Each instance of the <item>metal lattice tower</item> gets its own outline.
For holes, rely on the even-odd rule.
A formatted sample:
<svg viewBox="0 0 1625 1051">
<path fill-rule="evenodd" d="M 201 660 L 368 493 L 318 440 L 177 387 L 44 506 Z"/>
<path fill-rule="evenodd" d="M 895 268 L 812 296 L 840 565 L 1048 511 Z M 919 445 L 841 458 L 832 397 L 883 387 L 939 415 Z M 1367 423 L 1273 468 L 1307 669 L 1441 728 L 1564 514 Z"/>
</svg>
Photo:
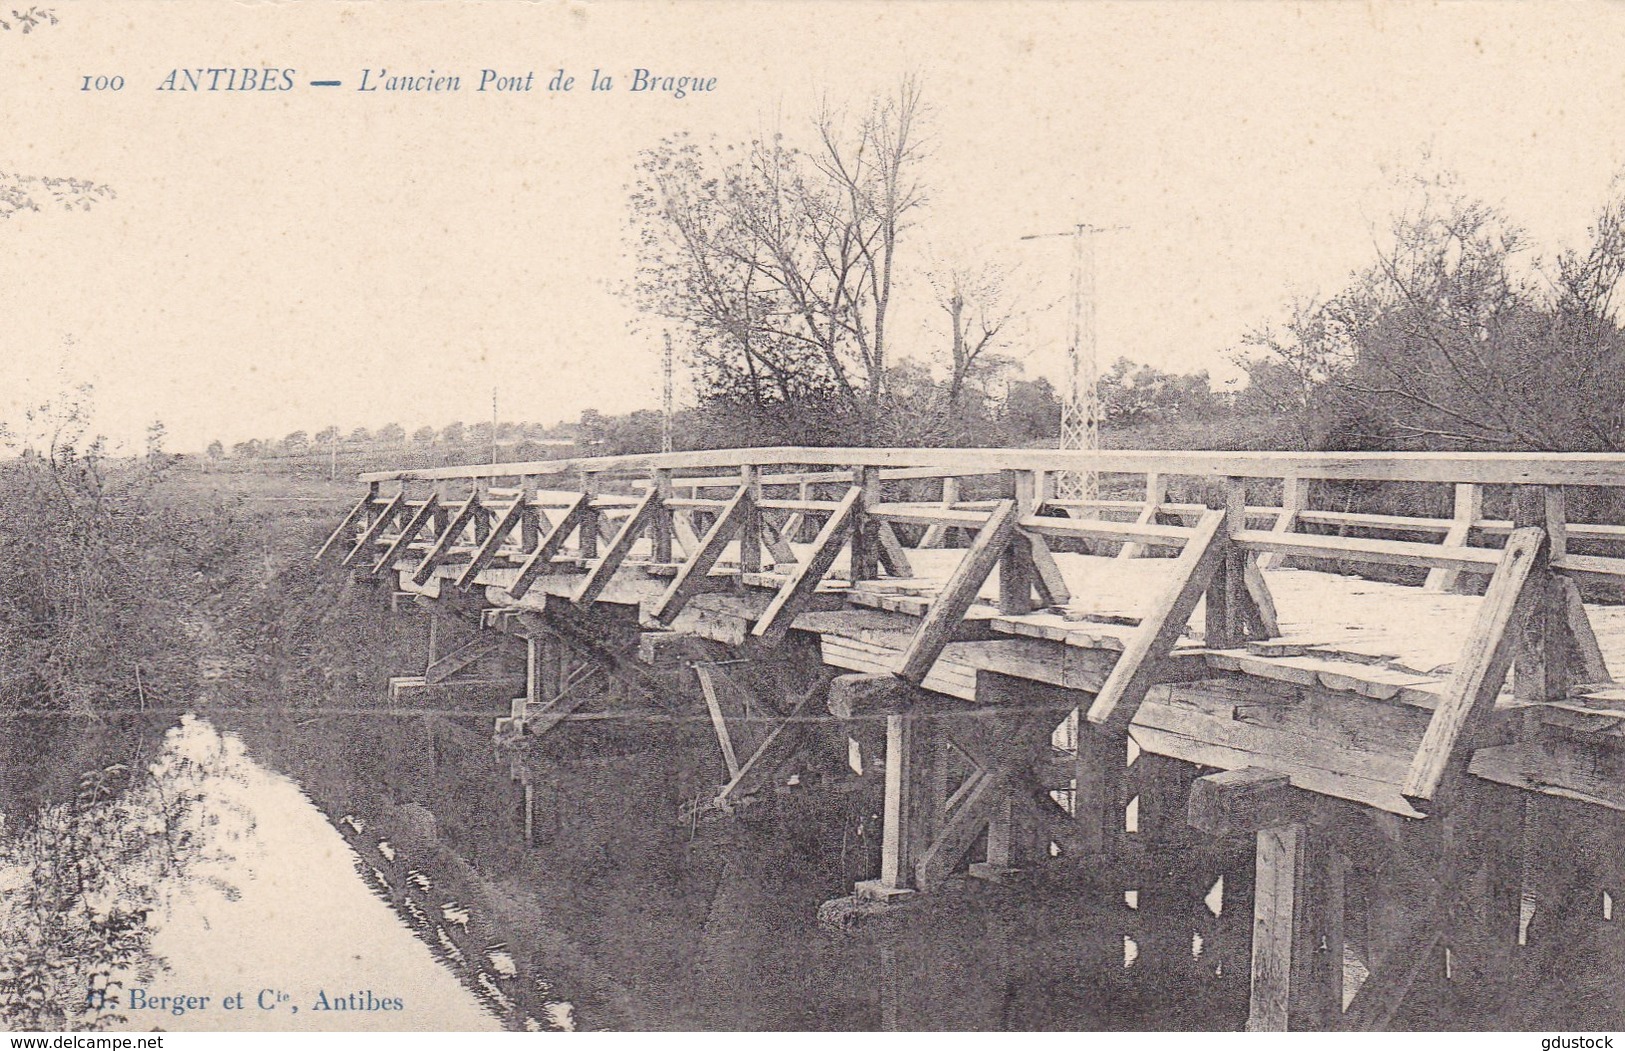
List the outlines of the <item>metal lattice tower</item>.
<svg viewBox="0 0 1625 1051">
<path fill-rule="evenodd" d="M 1094 270 L 1094 228 L 1079 223 L 1073 234 L 1072 288 L 1068 342 L 1068 372 L 1066 397 L 1062 407 L 1060 448 L 1094 453 L 1099 450 L 1097 369 L 1095 337 Z M 1062 472 L 1057 477 L 1057 498 L 1064 500 L 1094 501 L 1098 499 L 1098 476 L 1092 465 L 1087 470 Z"/>
<path fill-rule="evenodd" d="M 1097 371 L 1095 328 L 1095 235 L 1104 229 L 1080 222 L 1071 231 L 1025 236 L 1022 241 L 1050 237 L 1069 237 L 1073 239 L 1073 250 L 1067 356 L 1068 371 L 1061 417 L 1059 448 L 1093 453 L 1099 450 Z M 1056 498 L 1065 501 L 1094 501 L 1098 499 L 1098 475 L 1092 465 L 1087 470 L 1058 472 L 1056 476 Z M 1094 511 L 1086 507 L 1082 511 L 1086 516 Z"/>
</svg>

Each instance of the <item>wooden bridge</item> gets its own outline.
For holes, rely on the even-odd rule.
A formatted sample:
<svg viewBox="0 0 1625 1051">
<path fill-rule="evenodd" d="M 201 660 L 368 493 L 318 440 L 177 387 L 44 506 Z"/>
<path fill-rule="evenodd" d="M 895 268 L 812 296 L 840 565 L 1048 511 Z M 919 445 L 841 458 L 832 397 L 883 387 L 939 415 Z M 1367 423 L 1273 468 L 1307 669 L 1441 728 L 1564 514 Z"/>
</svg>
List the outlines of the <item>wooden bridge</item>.
<svg viewBox="0 0 1625 1051">
<path fill-rule="evenodd" d="M 392 700 L 405 708 L 458 689 L 504 705 L 497 736 L 516 749 L 595 719 L 637 719 L 655 731 L 691 712 L 715 729 L 716 775 L 697 774 L 676 820 L 719 821 L 775 790 L 884 779 L 880 869 L 854 892 L 875 902 L 940 891 L 968 878 L 1139 886 L 1142 911 L 1179 875 L 1202 898 L 1216 851 L 1248 843 L 1255 866 L 1223 892 L 1251 889 L 1250 914 L 1250 1028 L 1385 1028 L 1420 985 L 1465 974 L 1488 991 L 1515 990 L 1536 957 L 1551 961 L 1577 936 L 1611 940 L 1625 805 L 1625 691 L 1608 672 L 1624 665 L 1625 457 L 1596 454 L 1324 454 L 768 448 L 364 474 L 367 489 L 321 550 L 433 615 L 424 670 L 392 682 Z M 1112 498 L 1086 504 L 1053 499 L 1055 472 L 1093 467 Z"/>
</svg>

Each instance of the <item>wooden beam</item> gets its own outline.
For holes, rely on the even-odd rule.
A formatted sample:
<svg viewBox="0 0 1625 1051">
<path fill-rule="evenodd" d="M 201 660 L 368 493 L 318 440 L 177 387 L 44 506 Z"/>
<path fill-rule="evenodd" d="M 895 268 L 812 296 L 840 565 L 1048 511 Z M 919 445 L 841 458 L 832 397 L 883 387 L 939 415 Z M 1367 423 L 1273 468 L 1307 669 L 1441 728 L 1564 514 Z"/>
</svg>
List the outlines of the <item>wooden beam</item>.
<svg viewBox="0 0 1625 1051">
<path fill-rule="evenodd" d="M 1071 593 L 1060 568 L 1042 535 L 1022 530 L 1018 539 L 1029 546 L 1029 558 L 1034 571 L 1034 586 L 1041 603 L 1046 606 L 1065 606 L 1071 601 Z"/>
<path fill-rule="evenodd" d="M 387 502 L 378 516 L 362 534 L 354 545 L 341 561 L 341 565 L 352 565 L 362 552 L 371 548 L 403 506 L 405 501 L 405 493 L 404 489 Z"/>
<path fill-rule="evenodd" d="M 683 563 L 673 581 L 650 609 L 650 616 L 663 625 L 669 626 L 690 600 L 703 591 L 706 577 L 738 530 L 750 500 L 747 486 L 741 486 L 723 508 L 705 537 Z"/>
<path fill-rule="evenodd" d="M 1003 500 L 997 505 L 947 582 L 934 600 L 902 656 L 897 671 L 899 678 L 916 685 L 921 683 L 951 638 L 953 631 L 974 602 L 981 587 L 1010 544 L 1020 516 L 1015 500 Z"/>
<path fill-rule="evenodd" d="M 1141 525 L 1157 525 L 1161 505 L 1167 500 L 1167 485 L 1165 476 L 1155 471 L 1146 473 L 1144 504 L 1136 516 L 1135 523 Z M 1125 559 L 1142 557 L 1146 549 L 1145 545 L 1135 541 L 1130 541 L 1123 544 L 1119 549 L 1116 557 Z"/>
<path fill-rule="evenodd" d="M 319 563 L 344 534 L 359 520 L 363 518 L 367 510 L 373 505 L 374 494 L 370 491 L 361 497 L 322 545 L 313 559 L 313 563 Z"/>
<path fill-rule="evenodd" d="M 1191 827 L 1213 836 L 1253 835 L 1260 831 L 1303 821 L 1305 816 L 1301 797 L 1293 791 L 1290 776 L 1261 768 L 1251 767 L 1211 774 L 1192 781 L 1188 805 L 1188 822 Z"/>
<path fill-rule="evenodd" d="M 949 526 L 939 521 L 928 526 L 918 546 L 925 549 L 946 547 Z M 957 477 L 945 476 L 942 480 L 942 492 L 940 506 L 944 509 L 950 509 L 959 501 L 960 481 Z"/>
<path fill-rule="evenodd" d="M 449 524 L 440 533 L 436 541 L 419 565 L 413 575 L 414 584 L 423 585 L 431 578 L 435 569 L 445 558 L 476 514 L 483 516 L 485 510 L 477 494 L 471 494 L 463 503 Z"/>
<path fill-rule="evenodd" d="M 854 482 L 864 493 L 852 526 L 850 538 L 849 578 L 853 583 L 879 577 L 879 528 L 882 523 L 868 514 L 870 508 L 880 505 L 883 499 L 879 469 L 872 467 L 858 467 L 854 473 Z"/>
<path fill-rule="evenodd" d="M 1323 836 L 1302 823 L 1258 831 L 1256 837 L 1252 969 L 1247 1031 L 1325 1030 L 1341 1022 L 1343 970 L 1342 899 L 1342 865 Z"/>
<path fill-rule="evenodd" d="M 395 561 L 416 538 L 438 507 L 437 496 L 431 495 L 403 527 L 401 533 L 371 569 L 371 574 L 376 575 L 392 567 Z"/>
<path fill-rule="evenodd" d="M 466 589 L 474 583 L 478 575 L 488 567 L 515 526 L 523 527 L 527 517 L 528 504 L 522 493 L 499 519 L 455 582 L 456 587 Z"/>
<path fill-rule="evenodd" d="M 429 664 L 424 675 L 425 684 L 435 685 L 443 682 L 475 661 L 499 648 L 505 636 L 493 633 L 483 632 Z"/>
<path fill-rule="evenodd" d="M 877 524 L 876 534 L 879 542 L 878 555 L 881 566 L 889 576 L 900 578 L 909 578 L 915 575 L 906 552 L 891 523 L 882 521 Z"/>
<path fill-rule="evenodd" d="M 1433 714 L 1401 789 L 1402 795 L 1420 811 L 1434 804 L 1450 772 L 1463 765 L 1477 727 L 1488 714 L 1503 684 L 1513 658 L 1517 634 L 1511 627 L 1527 610 L 1530 595 L 1525 585 L 1546 545 L 1545 531 L 1530 527 L 1512 532 L 1474 622 L 1464 651 L 1456 664 L 1445 692 Z"/>
<path fill-rule="evenodd" d="M 576 495 L 561 517 L 522 566 L 518 577 L 508 589 L 510 595 L 516 599 L 523 598 L 537 577 L 551 572 L 551 561 L 560 551 L 568 538 L 578 527 L 589 528 L 594 524 L 589 520 L 588 508 L 591 498 L 590 494 L 582 493 Z"/>
<path fill-rule="evenodd" d="M 1005 544 L 999 560 L 999 610 L 1006 615 L 1021 615 L 1032 611 L 1036 607 L 1033 599 L 1036 571 L 1032 558 L 1032 548 L 1030 544 L 1010 542 Z M 1011 472 L 1008 476 L 1008 483 L 1016 508 L 1018 524 L 1037 510 L 1037 479 L 1033 472 Z"/>
<path fill-rule="evenodd" d="M 576 605 L 589 606 L 595 603 L 636 542 L 653 523 L 660 506 L 660 491 L 658 486 L 649 489 L 626 519 L 572 598 Z"/>
<path fill-rule="evenodd" d="M 1477 484 L 1459 483 L 1454 486 L 1454 512 L 1451 524 L 1443 539 L 1443 545 L 1457 547 L 1467 546 L 1474 526 L 1482 516 L 1482 488 Z M 1437 566 L 1429 571 L 1423 590 L 1439 593 L 1457 591 L 1461 571 L 1459 567 Z"/>
<path fill-rule="evenodd" d="M 822 679 L 795 698 L 782 712 L 783 718 L 774 727 L 726 785 L 722 787 L 715 799 L 716 805 L 725 809 L 734 801 L 759 790 L 783 763 L 793 756 L 808 735 L 796 720 L 812 701 L 827 689 L 827 682 Z"/>
<path fill-rule="evenodd" d="M 1309 486 L 1308 480 L 1294 475 L 1283 477 L 1282 508 L 1270 531 L 1277 534 L 1288 534 L 1294 532 L 1300 519 L 1301 513 L 1307 509 Z M 1259 556 L 1258 564 L 1260 569 L 1271 569 L 1286 568 L 1290 565 L 1288 557 L 1276 551 Z"/>
<path fill-rule="evenodd" d="M 706 663 L 695 663 L 694 669 L 699 680 L 716 737 L 719 743 L 730 781 L 737 778 L 742 770 L 737 758 L 722 701 L 713 678 L 713 669 Z"/>
<path fill-rule="evenodd" d="M 1171 652 L 1224 556 L 1225 544 L 1220 535 L 1225 519 L 1222 512 L 1210 511 L 1200 519 L 1179 557 L 1171 561 L 1169 582 L 1143 618 L 1087 712 L 1087 722 L 1115 734 L 1126 732 L 1151 686 L 1157 682 L 1159 662 Z M 1080 733 L 1088 728 L 1080 725 Z"/>
<path fill-rule="evenodd" d="M 845 496 L 823 525 L 806 560 L 796 567 L 752 627 L 751 635 L 770 646 L 781 641 L 793 622 L 810 604 L 819 585 L 832 567 L 853 522 L 855 510 L 862 496 L 861 487 L 850 486 Z"/>
</svg>

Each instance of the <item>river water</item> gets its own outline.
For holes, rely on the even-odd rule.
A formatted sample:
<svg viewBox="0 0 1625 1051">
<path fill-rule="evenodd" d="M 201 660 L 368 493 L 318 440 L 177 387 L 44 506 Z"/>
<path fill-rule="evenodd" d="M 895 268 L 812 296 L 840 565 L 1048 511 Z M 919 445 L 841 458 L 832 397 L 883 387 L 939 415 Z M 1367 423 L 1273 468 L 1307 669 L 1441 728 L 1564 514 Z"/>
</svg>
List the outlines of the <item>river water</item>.
<svg viewBox="0 0 1625 1051">
<path fill-rule="evenodd" d="M 80 792 L 66 823 L 116 847 L 110 875 L 67 911 L 103 923 L 128 899 L 144 933 L 113 954 L 115 1008 L 36 1028 L 192 1029 L 1043 1030 L 1239 1030 L 1247 1007 L 1252 852 L 1241 849 L 1179 874 L 1188 893 L 1151 871 L 1140 889 L 1072 884 L 988 886 L 972 880 L 892 914 L 843 927 L 819 922 L 819 907 L 874 871 L 873 797 L 827 789 L 779 793 L 723 822 L 682 826 L 675 822 L 677 786 L 713 748 L 701 733 L 664 740 L 571 737 L 567 754 L 531 756 L 529 840 L 515 768 L 492 753 L 488 715 L 273 717 L 226 732 L 193 715 L 171 724 L 117 796 Z M 1544 1014 L 1497 1015 L 1512 1006 L 1466 984 L 1419 991 L 1399 1027 L 1525 1028 Z M 16 828 L 0 844 L 0 934 L 19 939 L 29 888 L 51 871 Z M 1620 996 L 1602 967 L 1602 984 L 1569 972 L 1544 976 L 1557 1010 L 1617 1020 Z M 55 995 L 70 1001 L 97 970 L 89 956 L 60 970 Z M 1617 944 L 1590 946 L 1613 961 Z M 78 937 L 68 922 L 55 937 Z"/>
</svg>

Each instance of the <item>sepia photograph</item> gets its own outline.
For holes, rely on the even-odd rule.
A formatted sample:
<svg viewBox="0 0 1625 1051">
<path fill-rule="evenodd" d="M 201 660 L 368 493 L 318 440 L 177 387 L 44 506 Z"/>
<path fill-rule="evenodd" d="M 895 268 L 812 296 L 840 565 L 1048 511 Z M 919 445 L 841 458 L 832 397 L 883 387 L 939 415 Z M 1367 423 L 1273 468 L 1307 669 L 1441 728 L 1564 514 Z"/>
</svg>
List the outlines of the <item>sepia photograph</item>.
<svg viewBox="0 0 1625 1051">
<path fill-rule="evenodd" d="M 41 0 L 0 2 L 0 1025 L 12 1047 L 143 1049 L 199 1034 L 526 1033 L 1489 1033 L 1528 1049 L 1611 1047 L 1625 1004 L 1625 636 L 1625 8 L 1615 4 L 750 0 Z"/>
</svg>

